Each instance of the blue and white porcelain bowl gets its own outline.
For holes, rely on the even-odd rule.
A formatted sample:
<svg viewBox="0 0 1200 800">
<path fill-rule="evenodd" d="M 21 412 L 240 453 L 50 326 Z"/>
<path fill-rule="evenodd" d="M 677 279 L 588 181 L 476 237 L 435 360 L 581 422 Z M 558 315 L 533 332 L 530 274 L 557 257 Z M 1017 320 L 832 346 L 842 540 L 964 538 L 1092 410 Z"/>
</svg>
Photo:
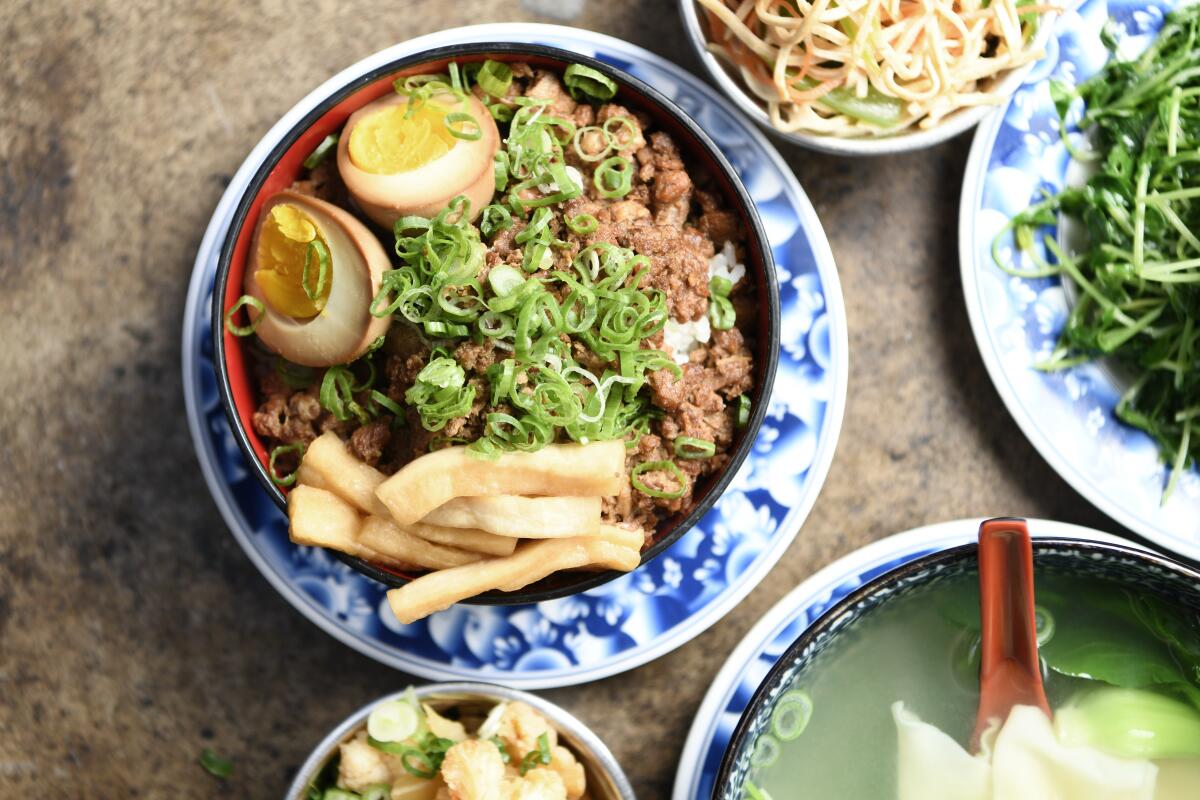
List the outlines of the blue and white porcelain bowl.
<svg viewBox="0 0 1200 800">
<path fill-rule="evenodd" d="M 385 664 L 431 680 L 490 680 L 521 688 L 546 688 L 592 681 L 635 668 L 690 641 L 728 613 L 763 579 L 797 535 L 821 488 L 833 457 L 846 401 L 849 343 L 845 309 L 833 256 L 818 217 L 791 169 L 762 133 L 706 83 L 679 66 L 633 44 L 577 28 L 513 22 L 451 29 L 404 42 L 351 66 L 290 109 L 254 149 L 234 175 L 212 217 L 196 257 L 182 327 L 182 377 L 189 427 L 204 479 L 228 529 L 267 581 L 298 611 L 341 642 Z M 297 547 L 288 540 L 287 519 L 249 468 L 222 408 L 214 369 L 211 306 L 221 245 L 230 229 L 235 208 L 260 164 L 287 132 L 337 87 L 405 54 L 466 42 L 499 40 L 547 44 L 604 61 L 642 80 L 673 100 L 713 139 L 741 178 L 762 219 L 773 252 L 781 305 L 780 364 L 764 421 L 748 458 L 711 510 L 660 557 L 621 578 L 567 598 L 519 606 L 459 605 L 409 626 L 398 623 L 387 606 L 383 587 L 318 548 Z"/>
<path fill-rule="evenodd" d="M 1170 471 L 1151 436 L 1119 421 L 1113 411 L 1124 389 L 1109 370 L 1099 363 L 1087 363 L 1050 373 L 1035 368 L 1054 351 L 1072 302 L 1060 276 L 1031 279 L 1009 276 L 993 260 L 991 244 L 1011 218 L 1047 193 L 1059 193 L 1078 171 L 1059 132 L 1059 119 L 1049 87 L 1052 79 L 1073 87 L 1099 72 L 1111 56 L 1100 39 L 1106 25 L 1126 58 L 1139 53 L 1153 40 L 1176 0 L 1085 0 L 1066 11 L 1056 23 L 1043 60 L 1037 63 L 1008 105 L 980 125 L 971 149 L 960 206 L 959 241 L 963 290 L 974 336 L 996 389 L 1026 437 L 1068 484 L 1116 521 L 1160 546 L 1200 560 L 1200 468 L 1186 469 L 1168 502 L 1161 502 Z M 1010 233 L 999 240 L 999 255 L 1021 269 L 1032 264 L 1014 250 Z M 1087 145 L 1072 121 L 1068 136 L 1081 148 Z M 1040 236 L 1036 237 L 1039 258 L 1047 257 Z M 1077 103 L 1069 119 L 1077 120 L 1083 104 Z"/>
<path fill-rule="evenodd" d="M 977 573 L 976 544 L 966 544 L 919 557 L 870 580 L 831 607 L 801 633 L 769 670 L 744 710 L 726 750 L 714 785 L 713 800 L 742 800 L 753 748 L 760 734 L 770 727 L 774 701 L 801 677 L 818 656 L 854 632 L 858 623 L 900 596 L 928 588 L 931 584 L 968 573 Z M 1115 543 L 1077 539 L 1035 538 L 1033 542 L 1035 569 L 1056 574 L 1093 577 L 1143 595 L 1149 593 L 1200 613 L 1200 572 L 1161 555 Z"/>
<path fill-rule="evenodd" d="M 484 716 L 494 706 L 503 702 L 521 701 L 531 706 L 548 720 L 559 735 L 560 742 L 570 750 L 584 767 L 589 795 L 594 800 L 637 800 L 631 784 L 609 749 L 587 725 L 557 705 L 529 693 L 490 684 L 459 682 L 423 685 L 414 689 L 416 699 L 444 714 L 452 710 L 472 716 Z M 379 705 L 396 699 L 398 695 L 393 694 L 381 698 L 357 710 L 331 731 L 313 750 L 297 772 L 284 800 L 305 800 L 309 785 L 336 754 L 340 745 L 363 728 L 370 713 Z"/>
</svg>

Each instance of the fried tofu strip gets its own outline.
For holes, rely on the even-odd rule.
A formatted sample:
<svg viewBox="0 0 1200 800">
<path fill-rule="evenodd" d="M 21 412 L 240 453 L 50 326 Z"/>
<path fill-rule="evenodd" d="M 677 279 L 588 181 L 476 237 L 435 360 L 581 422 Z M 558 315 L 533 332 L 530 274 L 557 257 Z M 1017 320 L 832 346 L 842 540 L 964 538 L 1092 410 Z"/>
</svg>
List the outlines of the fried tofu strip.
<svg viewBox="0 0 1200 800">
<path fill-rule="evenodd" d="M 388 592 L 388 602 L 398 620 L 407 624 L 449 607 L 455 603 L 489 590 L 515 591 L 560 570 L 576 568 L 589 565 L 627 571 L 636 568 L 640 562 L 640 553 L 630 548 L 617 546 L 601 539 L 571 538 L 534 541 L 522 544 L 512 556 L 486 560 L 460 567 L 442 570 L 420 577 L 401 587 Z"/>
<path fill-rule="evenodd" d="M 401 568 L 412 568 L 412 563 L 369 547 L 360 538 L 362 522 L 355 508 L 332 492 L 306 485 L 298 485 L 290 492 L 288 500 L 289 534 L 292 541 L 301 545 L 322 547 L 336 550 L 365 560 Z"/>
<path fill-rule="evenodd" d="M 640 552 L 645 543 L 645 532 L 640 528 L 634 529 L 603 523 L 600 527 L 598 538 L 617 546 L 629 548 Z"/>
<path fill-rule="evenodd" d="M 378 553 L 431 570 L 443 570 L 476 562 L 484 558 L 481 554 L 439 545 L 417 536 L 395 524 L 388 518 L 371 516 L 362 523 L 358 538 L 360 544 Z"/>
<path fill-rule="evenodd" d="M 375 495 L 375 490 L 387 479 L 384 474 L 356 458 L 336 434 L 330 431 L 323 434 L 308 445 L 302 460 L 297 482 L 325 489 L 336 494 L 356 507 L 363 513 L 388 517 L 388 511 Z"/>
<path fill-rule="evenodd" d="M 584 497 L 533 497 L 501 495 L 456 498 L 433 510 L 424 518 L 423 522 L 456 528 L 475 528 L 505 537 L 530 538 L 566 538 L 574 536 L 594 536 L 600 534 L 601 500 L 600 496 Z"/>
<path fill-rule="evenodd" d="M 399 524 L 410 525 L 421 520 L 436 508 L 457 497 L 505 495 L 576 496 L 616 496 L 624 485 L 625 446 L 621 440 L 581 444 L 549 445 L 535 452 L 510 452 L 490 461 L 474 458 L 461 446 L 442 449 L 416 459 L 379 485 L 375 493 Z"/>
<path fill-rule="evenodd" d="M 493 556 L 507 556 L 513 553 L 517 544 L 517 538 L 498 535 L 477 529 L 452 527 L 427 523 L 423 521 L 409 526 L 398 526 L 429 542 Z"/>
</svg>

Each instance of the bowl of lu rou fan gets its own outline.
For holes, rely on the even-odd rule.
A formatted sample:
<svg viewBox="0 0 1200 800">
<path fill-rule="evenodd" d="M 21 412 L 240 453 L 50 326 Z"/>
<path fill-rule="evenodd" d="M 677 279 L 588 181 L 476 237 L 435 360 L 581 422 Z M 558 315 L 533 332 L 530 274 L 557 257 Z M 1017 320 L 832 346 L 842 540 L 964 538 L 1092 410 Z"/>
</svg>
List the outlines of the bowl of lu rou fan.
<svg viewBox="0 0 1200 800">
<path fill-rule="evenodd" d="M 288 514 L 291 538 L 297 545 L 325 547 L 355 569 L 388 585 L 391 610 L 404 623 L 459 602 L 521 604 L 564 596 L 601 584 L 657 556 L 705 515 L 747 455 L 766 410 L 779 348 L 779 303 L 771 252 L 756 211 L 733 169 L 695 122 L 652 88 L 600 62 L 545 46 L 484 42 L 441 49 L 395 60 L 328 92 L 328 96 L 267 155 L 238 206 L 219 261 L 213 320 L 218 387 L 239 447 L 264 488 Z"/>
</svg>

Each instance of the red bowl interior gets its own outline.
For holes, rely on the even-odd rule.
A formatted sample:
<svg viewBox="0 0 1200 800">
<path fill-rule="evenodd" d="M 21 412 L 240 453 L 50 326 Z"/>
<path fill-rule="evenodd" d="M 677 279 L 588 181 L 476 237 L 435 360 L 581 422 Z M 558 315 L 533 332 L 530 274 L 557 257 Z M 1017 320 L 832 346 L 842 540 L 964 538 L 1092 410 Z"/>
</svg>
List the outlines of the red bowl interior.
<svg viewBox="0 0 1200 800">
<path fill-rule="evenodd" d="M 328 109 L 281 153 L 248 206 L 240 226 L 231 231 L 234 239 L 222 299 L 222 312 L 232 307 L 240 296 L 249 251 L 264 200 L 292 185 L 303 173 L 303 162 L 326 136 L 340 131 L 351 113 L 393 90 L 393 80 L 406 76 L 445 71 L 449 62 L 470 63 L 491 59 L 561 70 L 570 62 L 548 56 L 522 52 L 489 52 L 485 51 L 423 61 L 392 72 L 357 89 Z M 642 93 L 618 81 L 619 89 L 614 101 L 653 117 L 656 127 L 669 133 L 688 159 L 711 175 L 730 210 L 738 215 L 746 235 L 747 256 L 745 262 L 755 277 L 758 310 L 755 349 L 756 380 L 754 394 L 755 420 L 760 419 L 764 388 L 768 389 L 773 375 L 776 323 L 770 282 L 775 279 L 764 266 L 772 264 L 757 218 L 752 216 L 725 168 L 674 115 Z M 246 348 L 247 340 L 229 333 L 222 325 L 223 349 L 230 396 L 238 421 L 262 471 L 266 474 L 269 456 L 263 442 L 253 428 L 252 417 L 257 405 L 255 382 Z M 660 525 L 651 547 L 644 552 L 644 560 L 655 555 L 673 538 L 674 531 L 694 512 L 682 512 Z M 711 505 L 706 501 L 725 471 L 707 477 L 694 494 L 693 510 Z M 374 568 L 405 579 L 414 576 L 373 563 Z M 742 432 L 742 438 L 755 435 L 758 425 L 752 424 Z M 537 584 L 541 588 L 554 583 L 555 575 Z M 746 444 L 739 440 L 729 452 L 735 453 Z M 559 581 L 577 581 L 578 572 Z"/>
</svg>

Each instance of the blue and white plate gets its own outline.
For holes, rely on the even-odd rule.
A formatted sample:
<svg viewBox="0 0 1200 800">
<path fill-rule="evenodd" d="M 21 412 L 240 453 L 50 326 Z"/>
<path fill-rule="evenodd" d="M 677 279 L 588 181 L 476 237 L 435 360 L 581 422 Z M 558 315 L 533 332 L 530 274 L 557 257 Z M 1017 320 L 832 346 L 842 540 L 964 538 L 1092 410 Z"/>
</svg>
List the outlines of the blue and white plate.
<svg viewBox="0 0 1200 800">
<path fill-rule="evenodd" d="M 1028 280 L 1009 276 L 995 265 L 990 250 L 992 240 L 1012 216 L 1040 198 L 1043 191 L 1057 192 L 1064 186 L 1071 160 L 1058 133 L 1058 118 L 1049 91 L 1050 78 L 1074 85 L 1101 70 L 1109 55 L 1099 39 L 1102 26 L 1111 16 L 1123 56 L 1135 55 L 1152 41 L 1172 3 L 1161 0 L 1088 0 L 1059 18 L 1045 56 L 1002 112 L 997 112 L 980 126 L 970 153 L 960 211 L 960 257 L 965 296 L 974 334 L 988 370 L 1004 402 L 1028 438 L 1064 480 L 1115 520 L 1159 545 L 1200 560 L 1200 471 L 1185 472 L 1166 506 L 1160 503 L 1169 470 L 1159 459 L 1157 444 L 1147 435 L 1118 421 L 1113 412 L 1122 390 L 1102 366 L 1091 364 L 1053 373 L 1038 372 L 1033 365 L 1046 359 L 1054 348 L 1070 307 L 1060 277 Z M 1014 256 L 1010 236 L 1001 249 L 1004 257 Z M 1070 136 L 1086 148 L 1078 131 Z M 1018 259 L 1017 267 L 1030 267 Z"/>
<path fill-rule="evenodd" d="M 920 557 L 976 540 L 980 519 L 965 519 L 918 528 L 883 539 L 851 553 L 816 573 L 778 602 L 746 635 L 719 671 L 697 712 L 687 738 L 676 775 L 672 800 L 707 800 L 713 796 L 714 784 L 724 753 L 741 716 L 761 682 L 780 657 L 811 623 L 864 583 Z M 1036 537 L 1089 539 L 1138 546 L 1115 536 L 1083 527 L 1050 521 L 1032 519 L 1028 521 L 1031 534 Z"/>
<path fill-rule="evenodd" d="M 716 91 L 675 65 L 640 48 L 606 36 L 556 25 L 478 25 L 416 38 L 362 60 L 312 93 L 286 114 L 252 151 L 219 203 L 201 245 L 190 286 L 183 328 L 183 377 L 189 423 L 200 463 L 214 500 L 238 542 L 272 585 L 305 616 L 350 646 L 386 664 L 429 679 L 486 679 L 521 688 L 545 688 L 591 681 L 632 669 L 684 644 L 723 617 L 765 576 L 795 537 L 827 475 L 842 419 L 846 391 L 848 343 L 845 311 L 832 255 L 814 210 L 784 161 L 752 124 L 738 115 Z M 468 41 L 518 41 L 550 45 L 589 55 L 624 69 L 670 97 L 698 121 L 738 171 L 759 210 L 774 251 L 782 305 L 782 351 L 770 408 L 753 451 L 716 505 L 696 527 L 655 560 L 631 574 L 579 595 L 529 606 L 458 606 L 413 625 L 400 625 L 387 608 L 382 586 L 347 568 L 322 550 L 296 547 L 288 540 L 285 518 L 249 472 L 220 407 L 212 363 L 209 313 L 218 252 L 240 194 L 271 147 L 329 91 L 390 60 L 429 48 Z"/>
</svg>

